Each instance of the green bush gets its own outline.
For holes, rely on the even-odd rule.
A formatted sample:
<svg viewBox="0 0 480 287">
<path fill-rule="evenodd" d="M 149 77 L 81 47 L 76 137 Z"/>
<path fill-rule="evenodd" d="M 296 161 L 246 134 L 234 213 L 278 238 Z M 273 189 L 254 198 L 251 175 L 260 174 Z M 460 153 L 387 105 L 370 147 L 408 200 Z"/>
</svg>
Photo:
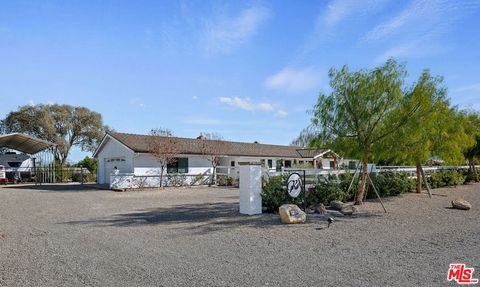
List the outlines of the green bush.
<svg viewBox="0 0 480 287">
<path fill-rule="evenodd" d="M 285 188 L 285 178 L 281 176 L 277 176 L 273 177 L 270 177 L 266 183 L 261 194 L 262 200 L 262 205 L 266 208 L 267 212 L 277 212 L 279 207 L 284 204 L 288 204 L 290 203 L 300 205 L 301 203 L 299 198 L 295 199 L 291 198 L 288 194 Z"/>
<path fill-rule="evenodd" d="M 470 169 L 461 169 L 463 170 L 459 170 L 459 171 L 464 178 L 465 178 L 464 183 L 465 184 L 467 184 L 475 181 L 475 179 L 473 173 Z"/>
<path fill-rule="evenodd" d="M 170 186 L 184 186 L 186 183 L 186 175 L 182 173 L 174 173 L 168 175 L 169 183 Z"/>
<path fill-rule="evenodd" d="M 388 173 L 376 174 L 370 174 L 370 177 L 376 188 L 378 192 L 381 197 L 392 196 L 396 196 L 402 193 L 409 192 L 415 188 L 415 180 L 409 177 L 407 173 L 400 173 L 386 172 Z M 375 198 L 376 195 L 371 185 L 368 185 L 367 198 Z"/>
<path fill-rule="evenodd" d="M 229 176 L 225 175 L 218 175 L 216 179 L 216 184 L 219 186 L 232 186 L 233 184 L 233 178 Z"/>
<path fill-rule="evenodd" d="M 455 187 L 464 183 L 465 181 L 465 177 L 462 173 L 461 171 L 451 170 L 443 170 L 436 173 L 432 173 L 428 179 L 429 183 L 432 188 L 449 187 Z"/>
<path fill-rule="evenodd" d="M 319 203 L 328 204 L 333 200 L 345 201 L 350 200 L 353 196 L 355 191 L 353 188 L 348 194 L 347 191 L 348 187 L 351 181 L 351 176 L 345 174 L 338 177 L 330 176 L 322 179 L 315 185 L 314 189 L 307 191 L 306 196 L 306 206 L 313 206 Z"/>
</svg>

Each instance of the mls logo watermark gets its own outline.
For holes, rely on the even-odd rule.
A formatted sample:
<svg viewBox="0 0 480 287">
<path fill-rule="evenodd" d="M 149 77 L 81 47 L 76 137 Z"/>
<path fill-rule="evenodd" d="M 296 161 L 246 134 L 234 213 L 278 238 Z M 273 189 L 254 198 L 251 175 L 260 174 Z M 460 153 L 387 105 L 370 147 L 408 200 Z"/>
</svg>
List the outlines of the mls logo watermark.
<svg viewBox="0 0 480 287">
<path fill-rule="evenodd" d="M 287 191 L 289 195 L 293 198 L 297 198 L 300 194 L 302 190 L 303 186 L 303 182 L 301 176 L 297 173 L 291 173 L 287 180 Z"/>
<path fill-rule="evenodd" d="M 476 284 L 480 281 L 476 278 L 473 278 L 474 272 L 474 268 L 467 268 L 465 264 L 454 263 L 449 265 L 448 276 L 447 280 L 450 281 L 454 280 L 459 284 L 463 285 L 472 284 Z"/>
</svg>

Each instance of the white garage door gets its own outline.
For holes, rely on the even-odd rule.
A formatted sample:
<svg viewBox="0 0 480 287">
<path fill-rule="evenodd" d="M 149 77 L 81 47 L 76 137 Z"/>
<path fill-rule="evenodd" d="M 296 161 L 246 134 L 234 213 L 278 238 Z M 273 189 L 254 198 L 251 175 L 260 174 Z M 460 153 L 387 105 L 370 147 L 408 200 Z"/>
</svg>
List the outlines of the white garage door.
<svg viewBox="0 0 480 287">
<path fill-rule="evenodd" d="M 105 183 L 110 183 L 110 175 L 115 172 L 114 171 L 114 170 L 116 166 L 119 171 L 119 173 L 125 173 L 126 171 L 126 163 L 125 158 L 108 158 L 106 159 L 105 160 Z"/>
</svg>

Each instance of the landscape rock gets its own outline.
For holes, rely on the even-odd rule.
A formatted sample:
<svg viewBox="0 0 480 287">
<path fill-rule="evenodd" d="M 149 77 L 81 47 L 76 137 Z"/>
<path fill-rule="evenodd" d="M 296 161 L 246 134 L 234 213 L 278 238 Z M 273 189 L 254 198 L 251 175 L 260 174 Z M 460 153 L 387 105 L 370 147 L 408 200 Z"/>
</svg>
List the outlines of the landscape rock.
<svg viewBox="0 0 480 287">
<path fill-rule="evenodd" d="M 306 213 L 301 210 L 297 205 L 291 204 L 285 204 L 279 207 L 279 215 L 282 223 L 288 224 L 303 223 L 306 221 Z"/>
<path fill-rule="evenodd" d="M 344 204 L 343 202 L 336 200 L 330 202 L 330 207 L 335 210 L 339 211 L 343 208 Z"/>
<path fill-rule="evenodd" d="M 452 207 L 456 209 L 464 210 L 468 210 L 472 208 L 472 205 L 467 201 L 461 198 L 457 198 L 450 203 L 452 203 Z"/>
<path fill-rule="evenodd" d="M 327 210 L 327 214 L 332 216 L 339 217 L 344 217 L 345 215 L 339 211 L 333 210 Z"/>
<path fill-rule="evenodd" d="M 356 213 L 357 213 L 357 208 L 355 206 L 351 205 L 344 205 L 340 211 L 342 214 L 347 215 L 352 215 Z"/>
<path fill-rule="evenodd" d="M 321 202 L 320 204 L 319 204 L 315 207 L 315 211 L 320 214 L 326 214 L 327 212 L 326 208 L 325 207 Z"/>
</svg>

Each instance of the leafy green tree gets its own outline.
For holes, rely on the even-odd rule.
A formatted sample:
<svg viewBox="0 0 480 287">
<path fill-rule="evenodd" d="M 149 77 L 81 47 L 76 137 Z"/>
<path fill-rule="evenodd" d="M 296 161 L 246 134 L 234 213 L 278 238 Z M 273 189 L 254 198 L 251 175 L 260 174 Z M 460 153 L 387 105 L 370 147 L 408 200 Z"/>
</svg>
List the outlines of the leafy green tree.
<svg viewBox="0 0 480 287">
<path fill-rule="evenodd" d="M 453 164 L 461 163 L 463 159 L 463 150 L 472 144 L 472 139 L 465 133 L 460 115 L 456 109 L 451 107 L 446 95 L 447 91 L 443 86 L 443 79 L 440 77 L 433 77 L 428 70 L 425 70 L 411 89 L 406 92 L 406 96 L 410 103 L 407 105 L 407 109 L 414 105 L 418 106 L 417 115 L 413 117 L 403 126 L 399 128 L 396 132 L 391 134 L 379 149 L 377 154 L 382 154 L 385 159 L 389 157 L 389 161 L 399 164 L 414 164 L 416 167 L 416 190 L 419 194 L 422 189 L 422 174 L 423 176 L 422 164 L 426 163 L 428 159 L 434 156 L 438 156 L 447 162 Z"/>
<path fill-rule="evenodd" d="M 18 132 L 28 134 L 57 144 L 56 155 L 55 153 L 56 160 L 62 164 L 65 164 L 72 146 L 77 146 L 86 151 L 93 151 L 104 134 L 105 128 L 103 124 L 101 115 L 84 107 L 76 107 L 68 105 L 60 105 L 56 104 L 50 105 L 41 105 L 28 105 L 20 107 L 17 111 L 11 111 L 2 122 L 3 128 L 6 133 Z"/>
<path fill-rule="evenodd" d="M 469 168 L 473 175 L 473 179 L 477 182 L 479 182 L 479 177 L 476 168 L 475 164 L 477 163 L 480 156 L 480 114 L 476 112 L 464 112 L 461 114 L 465 131 L 468 135 L 474 139 L 474 143 L 469 147 L 464 150 L 464 155 L 468 162 Z"/>
<path fill-rule="evenodd" d="M 413 105 L 406 95 L 403 87 L 406 74 L 405 67 L 391 59 L 381 66 L 370 70 L 362 70 L 351 72 L 346 65 L 340 70 L 331 69 L 329 74 L 332 91 L 329 95 L 321 94 L 312 112 L 313 114 L 312 123 L 321 130 L 321 136 L 334 144 L 334 148 L 344 153 L 348 156 L 359 157 L 363 165 L 360 184 L 355 197 L 355 204 L 362 204 L 366 186 L 368 172 L 367 167 L 369 160 L 373 159 L 377 148 L 388 137 L 406 124 L 409 120 L 417 115 L 420 103 Z"/>
<path fill-rule="evenodd" d="M 86 156 L 86 157 L 77 163 L 77 166 L 86 168 L 87 169 L 88 169 L 91 174 L 96 174 L 98 167 L 98 163 L 97 159 Z"/>
</svg>

